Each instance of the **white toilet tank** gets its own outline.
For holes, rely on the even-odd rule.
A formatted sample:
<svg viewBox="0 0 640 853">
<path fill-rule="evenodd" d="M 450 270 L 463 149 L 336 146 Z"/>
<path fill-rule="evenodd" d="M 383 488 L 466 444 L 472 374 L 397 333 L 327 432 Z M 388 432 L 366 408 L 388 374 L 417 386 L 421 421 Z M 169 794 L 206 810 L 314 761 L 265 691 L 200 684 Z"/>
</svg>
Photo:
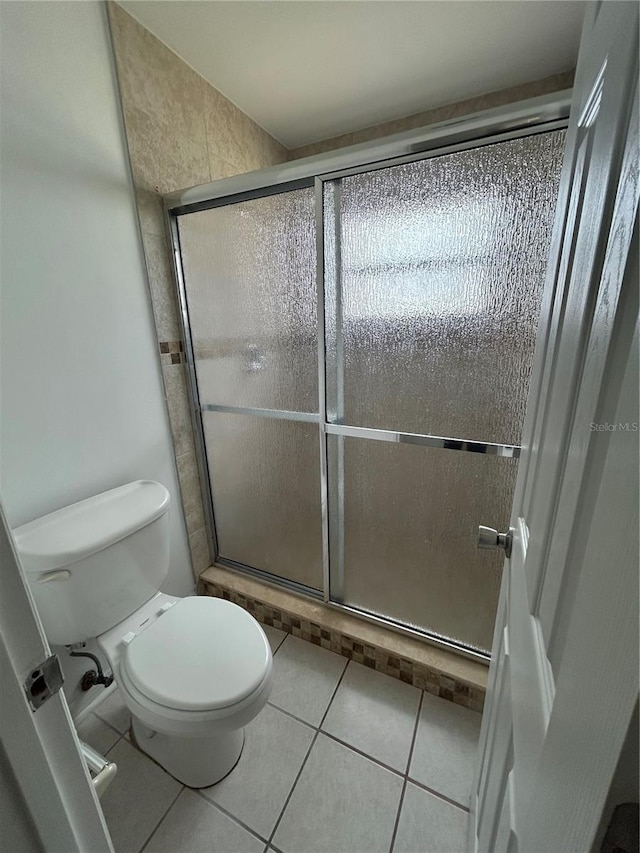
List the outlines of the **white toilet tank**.
<svg viewBox="0 0 640 853">
<path fill-rule="evenodd" d="M 65 645 L 96 637 L 130 615 L 158 591 L 167 574 L 169 565 L 169 492 L 162 484 L 148 480 L 140 480 L 81 501 L 23 525 L 12 532 L 49 641 L 54 644 Z"/>
</svg>

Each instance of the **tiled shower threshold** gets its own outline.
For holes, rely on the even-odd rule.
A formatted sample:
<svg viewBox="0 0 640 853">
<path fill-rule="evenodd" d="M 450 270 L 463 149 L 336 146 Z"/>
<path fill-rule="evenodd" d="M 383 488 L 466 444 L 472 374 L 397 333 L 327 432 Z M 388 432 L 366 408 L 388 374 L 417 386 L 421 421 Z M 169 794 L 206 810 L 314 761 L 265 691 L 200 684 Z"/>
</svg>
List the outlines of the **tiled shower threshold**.
<svg viewBox="0 0 640 853">
<path fill-rule="evenodd" d="M 485 665 L 386 628 L 360 619 L 356 616 L 311 600 L 227 568 L 215 565 L 204 570 L 200 575 L 199 591 L 203 594 L 227 599 L 249 611 L 260 623 L 272 626 L 447 700 L 480 712 L 483 708 L 488 671 Z"/>
</svg>

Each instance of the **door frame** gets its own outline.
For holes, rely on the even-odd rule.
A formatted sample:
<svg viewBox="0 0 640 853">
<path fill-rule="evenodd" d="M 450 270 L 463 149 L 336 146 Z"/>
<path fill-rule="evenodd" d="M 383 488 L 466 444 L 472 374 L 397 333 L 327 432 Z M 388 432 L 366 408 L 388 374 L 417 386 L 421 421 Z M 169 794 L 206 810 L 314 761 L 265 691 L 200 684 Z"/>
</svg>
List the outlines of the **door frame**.
<svg viewBox="0 0 640 853">
<path fill-rule="evenodd" d="M 486 849 L 493 831 L 501 833 L 497 849 L 583 850 L 589 850 L 638 694 L 637 522 L 637 437 L 597 429 L 606 418 L 628 424 L 637 419 L 638 295 L 638 114 L 637 7 L 633 4 L 591 4 L 587 11 L 579 56 L 575 94 L 545 292 L 511 524 L 514 531 L 514 552 L 505 565 L 471 806 L 469 850 Z"/>
<path fill-rule="evenodd" d="M 325 186 L 342 178 L 546 132 L 565 130 L 568 126 L 572 90 L 566 90 L 388 137 L 384 140 L 355 146 L 172 193 L 164 197 L 165 219 L 172 254 L 174 281 L 184 344 L 187 388 L 211 562 L 228 567 L 308 597 L 322 600 L 327 606 L 355 614 L 360 618 L 457 653 L 488 666 L 490 655 L 443 637 L 365 612 L 332 598 L 329 538 L 330 515 L 327 462 L 327 435 L 363 437 L 386 441 L 415 444 L 517 458 L 520 453 L 520 445 L 482 443 L 439 436 L 345 426 L 327 422 L 325 339 L 325 307 L 324 208 Z M 178 225 L 179 216 L 299 189 L 314 187 L 315 195 L 318 319 L 318 413 L 288 412 L 210 405 L 200 400 Z M 321 507 L 323 587 L 320 591 L 220 555 L 215 523 L 213 486 L 207 459 L 202 413 L 208 410 L 233 412 L 261 417 L 281 417 L 317 424 L 319 429 L 320 498 Z"/>
<path fill-rule="evenodd" d="M 86 765 L 81 755 L 80 744 L 63 691 L 56 693 L 34 712 L 29 706 L 23 684 L 32 669 L 52 654 L 16 551 L 3 508 L 0 502 L 0 666 L 3 675 L 0 705 L 0 722 L 3 746 L 34 828 L 45 850 L 113 853 L 113 847 L 99 802 Z"/>
</svg>

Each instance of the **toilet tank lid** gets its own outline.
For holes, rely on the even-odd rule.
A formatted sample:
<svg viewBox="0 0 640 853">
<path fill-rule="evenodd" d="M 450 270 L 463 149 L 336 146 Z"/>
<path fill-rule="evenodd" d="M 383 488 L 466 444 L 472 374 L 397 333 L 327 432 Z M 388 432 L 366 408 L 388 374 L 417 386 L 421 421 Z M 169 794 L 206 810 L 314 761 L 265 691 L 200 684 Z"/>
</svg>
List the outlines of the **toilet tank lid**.
<svg viewBox="0 0 640 853">
<path fill-rule="evenodd" d="M 97 495 L 58 510 L 14 529 L 13 535 L 26 572 L 39 572 L 53 570 L 79 561 L 129 536 L 166 513 L 170 503 L 169 491 L 157 481 L 139 480 Z"/>
</svg>

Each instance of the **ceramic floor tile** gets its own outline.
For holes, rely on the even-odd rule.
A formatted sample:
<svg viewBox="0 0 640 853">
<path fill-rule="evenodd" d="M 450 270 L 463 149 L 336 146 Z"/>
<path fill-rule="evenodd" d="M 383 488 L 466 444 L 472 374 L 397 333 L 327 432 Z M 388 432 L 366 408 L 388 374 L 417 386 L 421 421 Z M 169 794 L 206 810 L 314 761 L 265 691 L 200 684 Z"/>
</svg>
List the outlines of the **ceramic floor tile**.
<svg viewBox="0 0 640 853">
<path fill-rule="evenodd" d="M 145 848 L 145 853 L 211 853 L 211 851 L 222 851 L 226 853 L 264 853 L 264 842 L 255 837 L 193 791 L 184 789 L 169 811 Z"/>
<path fill-rule="evenodd" d="M 103 755 L 110 749 L 111 749 L 120 738 L 120 734 L 94 714 L 89 714 L 77 727 L 77 732 L 80 739 Z"/>
<path fill-rule="evenodd" d="M 117 687 L 113 692 L 96 707 L 94 713 L 122 734 L 123 734 L 130 728 L 131 717 L 129 709 L 126 706 Z"/>
<path fill-rule="evenodd" d="M 264 838 L 268 838 L 283 807 L 311 743 L 314 733 L 312 729 L 272 707 L 267 705 L 246 729 L 246 739 L 242 755 L 237 765 L 229 775 L 214 786 L 202 790 L 203 795 L 212 801 L 219 804 Z"/>
<path fill-rule="evenodd" d="M 336 686 L 347 663 L 346 659 L 334 653 L 289 634 L 283 643 L 274 659 L 274 679 L 270 702 L 274 705 L 288 711 L 313 725 L 319 725 L 328 706 Z"/>
<path fill-rule="evenodd" d="M 412 738 L 418 711 L 421 690 L 357 663 L 350 662 L 323 723 L 323 729 L 402 773 L 406 772 Z"/>
<path fill-rule="evenodd" d="M 261 624 L 261 626 L 266 635 L 271 647 L 272 653 L 274 654 L 287 636 L 287 632 L 281 630 L 268 625 Z"/>
<path fill-rule="evenodd" d="M 468 814 L 456 807 L 426 792 L 409 782 L 404 796 L 397 833 L 392 853 L 416 853 L 416 851 L 430 851 L 430 853 L 466 853 L 467 843 Z"/>
<path fill-rule="evenodd" d="M 411 778 L 465 806 L 469 805 L 471 787 L 475 765 L 481 718 L 480 714 L 425 692 L 423 700 L 415 745 L 409 774 Z"/>
<path fill-rule="evenodd" d="M 403 783 L 402 778 L 383 768 L 366 758 L 320 733 L 314 745 L 273 839 L 274 846 L 286 853 L 388 853 Z"/>
<path fill-rule="evenodd" d="M 137 853 L 157 826 L 183 786 L 156 764 L 122 738 L 109 752 L 108 757 L 117 764 L 117 774 L 101 798 L 101 803 L 116 853 Z"/>
</svg>

